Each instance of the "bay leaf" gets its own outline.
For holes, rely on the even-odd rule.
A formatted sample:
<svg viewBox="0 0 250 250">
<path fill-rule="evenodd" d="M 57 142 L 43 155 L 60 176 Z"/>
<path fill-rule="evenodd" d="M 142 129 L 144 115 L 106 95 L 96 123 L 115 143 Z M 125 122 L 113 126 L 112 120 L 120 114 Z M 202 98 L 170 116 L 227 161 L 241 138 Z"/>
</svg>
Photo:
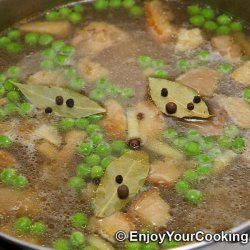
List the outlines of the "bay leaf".
<svg viewBox="0 0 250 250">
<path fill-rule="evenodd" d="M 77 118 L 84 117 L 95 114 L 105 112 L 105 110 L 98 104 L 87 97 L 69 89 L 57 87 L 52 87 L 37 85 L 13 83 L 32 104 L 36 107 L 40 109 L 44 109 L 50 106 L 53 110 L 53 113 L 60 116 L 73 118 Z M 55 100 L 57 96 L 62 96 L 64 100 L 64 105 L 56 105 Z M 72 108 L 67 107 L 66 102 L 69 98 L 74 100 L 74 107 Z"/>
<path fill-rule="evenodd" d="M 96 194 L 94 205 L 95 205 L 95 215 L 98 217 L 105 217 L 110 215 L 119 210 L 123 207 L 138 193 L 139 189 L 143 186 L 148 174 L 149 170 L 149 160 L 148 156 L 145 152 L 139 151 L 132 151 L 126 153 L 122 156 L 111 163 L 106 170 L 97 189 Z M 129 189 L 129 195 L 127 199 L 120 199 L 117 194 L 117 190 L 120 185 L 127 185 Z M 117 175 L 121 175 L 123 178 L 122 184 L 117 184 L 115 179 Z"/>
<path fill-rule="evenodd" d="M 208 108 L 206 104 L 202 99 L 200 103 L 194 103 L 194 110 L 187 110 L 187 104 L 193 102 L 193 97 L 199 95 L 195 90 L 189 87 L 177 82 L 173 82 L 165 79 L 153 78 L 149 78 L 149 84 L 150 94 L 152 99 L 159 110 L 169 116 L 172 116 L 180 118 L 188 117 L 207 118 L 211 116 L 209 113 Z M 170 114 L 166 112 L 166 104 L 169 102 L 173 102 L 177 105 L 177 109 L 174 114 Z M 168 94 L 165 98 L 161 94 L 162 88 L 166 88 L 168 90 Z"/>
</svg>

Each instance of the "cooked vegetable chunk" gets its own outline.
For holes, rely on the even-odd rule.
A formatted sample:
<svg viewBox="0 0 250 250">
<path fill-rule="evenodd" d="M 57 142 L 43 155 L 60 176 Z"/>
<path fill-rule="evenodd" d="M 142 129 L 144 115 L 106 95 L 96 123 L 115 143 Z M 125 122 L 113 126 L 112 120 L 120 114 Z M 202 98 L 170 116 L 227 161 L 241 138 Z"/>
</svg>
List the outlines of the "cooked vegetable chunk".
<svg viewBox="0 0 250 250">
<path fill-rule="evenodd" d="M 10 167 L 15 166 L 13 165 L 17 162 L 16 161 L 13 155 L 10 153 L 4 150 L 0 150 L 0 168 Z"/>
<path fill-rule="evenodd" d="M 246 62 L 238 68 L 232 72 L 231 77 L 236 81 L 242 84 L 242 85 L 249 86 L 250 84 L 250 61 L 248 61 Z"/>
</svg>

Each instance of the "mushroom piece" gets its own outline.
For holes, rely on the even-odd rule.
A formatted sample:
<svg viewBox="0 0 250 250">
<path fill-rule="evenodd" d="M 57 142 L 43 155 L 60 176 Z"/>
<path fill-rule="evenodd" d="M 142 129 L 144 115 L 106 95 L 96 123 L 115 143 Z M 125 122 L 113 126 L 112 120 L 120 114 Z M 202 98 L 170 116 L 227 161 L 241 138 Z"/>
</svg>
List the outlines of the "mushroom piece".
<svg viewBox="0 0 250 250">
<path fill-rule="evenodd" d="M 72 40 L 72 45 L 76 47 L 77 48 L 80 55 L 95 55 L 104 50 L 110 47 L 126 40 L 127 38 L 127 34 L 118 28 L 113 25 L 103 22 L 93 22 L 88 25 L 82 29 L 77 30 Z"/>
<path fill-rule="evenodd" d="M 93 61 L 89 58 L 83 58 L 81 59 L 80 59 L 77 65 L 78 72 L 82 75 L 87 82 L 94 82 L 98 80 L 99 79 L 107 77 L 109 75 L 109 71 L 100 64 Z"/>
<path fill-rule="evenodd" d="M 147 181 L 153 185 L 167 187 L 172 186 L 179 177 L 183 174 L 185 162 L 180 162 L 169 159 L 166 158 L 164 161 L 159 161 L 161 160 L 156 161 L 151 164 L 150 170 Z"/>
<path fill-rule="evenodd" d="M 116 232 L 120 230 L 124 231 L 126 234 L 130 231 L 135 229 L 135 226 L 130 216 L 127 214 L 120 212 L 116 212 L 110 216 L 100 219 L 96 218 L 94 223 L 96 228 L 95 230 L 104 238 L 113 243 L 117 242 L 116 241 L 114 237 Z"/>
<path fill-rule="evenodd" d="M 114 248 L 111 244 L 100 237 L 99 237 L 95 235 L 90 235 L 87 237 L 87 241 L 94 249 L 99 250 L 114 250 Z"/>
<path fill-rule="evenodd" d="M 209 97 L 213 96 L 213 94 L 216 88 L 221 75 L 215 70 L 210 69 L 202 66 L 195 69 L 193 69 L 179 76 L 176 80 L 176 81 L 181 83 L 196 90 L 200 95 Z"/>
<path fill-rule="evenodd" d="M 37 145 L 37 149 L 39 153 L 40 153 L 45 157 L 50 160 L 56 159 L 55 158 L 58 152 L 57 148 L 52 144 L 49 142 L 45 140 L 41 140 L 43 141 L 41 142 Z"/>
<path fill-rule="evenodd" d="M 65 21 L 37 21 L 35 22 L 30 22 L 26 24 L 21 25 L 19 28 L 21 31 L 26 32 L 34 32 L 40 34 L 48 34 L 59 37 L 60 38 L 64 38 L 68 36 L 71 32 L 72 28 L 72 26 L 69 22 Z"/>
<path fill-rule="evenodd" d="M 230 97 L 223 95 L 218 95 L 215 98 L 215 102 L 216 100 L 221 108 L 222 108 L 226 111 L 228 115 L 234 123 L 238 126 L 242 128 L 250 128 L 250 105 L 245 101 L 241 98 L 235 97 Z"/>
<path fill-rule="evenodd" d="M 16 161 L 15 157 L 10 153 L 4 150 L 0 150 L 0 168 L 2 168 L 11 167 L 15 165 Z"/>
<path fill-rule="evenodd" d="M 31 74 L 27 80 L 27 82 L 28 84 L 41 85 L 59 87 L 66 87 L 67 85 L 67 81 L 66 79 L 60 71 L 53 70 L 41 70 L 43 71 L 38 71 L 38 72 L 32 75 Z"/>
<path fill-rule="evenodd" d="M 131 205 L 129 209 L 129 213 L 132 217 L 149 226 L 160 228 L 164 228 L 165 227 L 167 222 L 171 219 L 170 210 L 170 206 L 160 197 L 159 192 L 156 188 L 152 190 L 148 191 L 145 192 L 134 201 Z"/>
<path fill-rule="evenodd" d="M 127 125 L 127 118 L 125 114 L 125 112 L 122 106 L 115 100 L 107 100 L 104 104 L 106 110 L 106 114 L 102 122 L 102 124 L 103 128 L 107 135 L 111 137 L 113 139 L 123 139 L 126 137 Z"/>
<path fill-rule="evenodd" d="M 247 61 L 242 65 L 232 72 L 231 77 L 236 81 L 240 83 L 245 86 L 249 86 L 250 84 L 250 61 Z"/>
<path fill-rule="evenodd" d="M 235 32 L 237 33 L 233 33 L 232 35 L 236 43 L 239 44 L 242 49 L 242 50 L 244 54 L 245 55 L 249 57 L 250 55 L 250 42 L 247 35 L 241 32 Z"/>
<path fill-rule="evenodd" d="M 177 42 L 175 48 L 177 51 L 181 51 L 182 52 L 197 48 L 202 45 L 205 41 L 199 28 L 189 29 L 181 28 L 178 33 L 177 36 Z"/>
<path fill-rule="evenodd" d="M 223 36 L 217 36 L 212 38 L 211 41 L 213 47 L 217 49 L 224 58 L 230 62 L 234 63 L 241 62 L 242 50 L 239 44 L 235 43 L 235 40 L 230 36 L 225 35 Z"/>
<path fill-rule="evenodd" d="M 154 1 L 149 1 L 145 3 L 145 13 L 148 26 L 150 30 L 153 34 L 154 36 L 160 43 L 168 41 L 174 38 L 177 32 L 177 28 L 170 22 L 174 20 L 174 16 L 170 9 L 165 5 L 163 6 L 161 1 L 157 0 L 152 0 Z"/>
</svg>

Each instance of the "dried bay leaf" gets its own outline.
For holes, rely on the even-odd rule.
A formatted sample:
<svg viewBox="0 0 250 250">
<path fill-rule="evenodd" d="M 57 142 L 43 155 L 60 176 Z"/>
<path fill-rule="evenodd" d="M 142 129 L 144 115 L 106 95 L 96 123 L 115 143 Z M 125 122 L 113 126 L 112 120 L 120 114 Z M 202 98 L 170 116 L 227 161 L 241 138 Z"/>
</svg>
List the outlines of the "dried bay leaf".
<svg viewBox="0 0 250 250">
<path fill-rule="evenodd" d="M 149 82 L 150 94 L 152 99 L 159 110 L 169 116 L 172 116 L 180 118 L 188 117 L 207 118 L 211 116 L 209 113 L 208 108 L 206 104 L 202 99 L 200 103 L 194 103 L 194 110 L 187 110 L 187 104 L 193 102 L 194 96 L 198 96 L 197 92 L 191 88 L 177 82 L 173 82 L 165 79 L 153 78 L 149 78 Z M 174 114 L 170 114 L 166 112 L 166 104 L 170 102 L 174 102 L 177 106 L 177 110 Z M 165 98 L 161 94 L 162 88 L 166 88 L 168 90 L 168 94 Z"/>
<path fill-rule="evenodd" d="M 119 210 L 127 204 L 137 193 L 142 186 L 143 186 L 148 174 L 149 170 L 149 160 L 148 156 L 145 152 L 139 151 L 132 151 L 125 154 L 111 163 L 106 170 L 105 174 L 102 178 L 98 188 L 96 192 L 95 205 L 95 215 L 99 217 L 103 217 L 108 216 Z M 126 199 L 120 199 L 117 194 L 117 190 L 120 185 L 127 185 L 129 189 L 129 197 Z M 122 175 L 123 179 L 122 184 L 117 184 L 115 179 L 117 175 Z"/>
<path fill-rule="evenodd" d="M 50 87 L 38 85 L 31 85 L 27 84 L 13 83 L 32 104 L 36 107 L 41 109 L 45 109 L 47 107 L 51 107 L 56 115 L 59 115 L 65 117 L 77 118 L 84 117 L 95 114 L 106 112 L 103 108 L 95 102 L 91 100 L 87 97 L 69 89 L 57 87 Z M 55 100 L 57 96 L 62 96 L 64 100 L 64 105 L 56 105 Z M 74 107 L 72 108 L 67 107 L 65 103 L 69 99 L 74 99 Z"/>
</svg>

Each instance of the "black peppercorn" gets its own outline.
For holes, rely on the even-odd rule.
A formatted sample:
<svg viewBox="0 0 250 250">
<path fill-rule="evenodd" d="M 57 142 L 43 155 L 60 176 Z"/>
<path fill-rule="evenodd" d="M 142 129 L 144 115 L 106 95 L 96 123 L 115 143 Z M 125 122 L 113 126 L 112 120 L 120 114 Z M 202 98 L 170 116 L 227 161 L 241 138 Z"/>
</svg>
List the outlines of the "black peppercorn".
<svg viewBox="0 0 250 250">
<path fill-rule="evenodd" d="M 115 179 L 116 183 L 121 184 L 123 182 L 123 178 L 122 175 L 117 175 Z"/>
<path fill-rule="evenodd" d="M 117 190 L 117 194 L 120 199 L 127 199 L 129 195 L 129 189 L 126 185 L 122 185 L 120 186 L 119 186 Z"/>
<path fill-rule="evenodd" d="M 137 116 L 138 121 L 139 120 L 143 120 L 144 118 L 144 114 L 142 113 L 138 113 Z"/>
<path fill-rule="evenodd" d="M 63 103 L 64 101 L 62 96 L 57 96 L 55 102 L 56 100 L 56 104 L 59 105 L 63 105 Z"/>
<path fill-rule="evenodd" d="M 195 96 L 193 100 L 194 103 L 200 103 L 201 101 L 201 97 L 199 96 Z"/>
<path fill-rule="evenodd" d="M 49 114 L 53 112 L 52 108 L 51 107 L 47 107 L 46 109 L 45 107 L 45 113 Z"/>
<path fill-rule="evenodd" d="M 188 103 L 187 106 L 188 111 L 189 110 L 193 110 L 194 108 L 194 104 L 192 103 Z"/>
<path fill-rule="evenodd" d="M 130 139 L 128 142 L 128 147 L 131 149 L 137 150 L 140 149 L 141 145 L 141 139 L 139 138 L 132 138 L 134 139 Z"/>
<path fill-rule="evenodd" d="M 166 111 L 168 114 L 172 114 L 176 113 L 177 109 L 177 105 L 173 102 L 170 102 L 166 104 Z"/>
<path fill-rule="evenodd" d="M 168 92 L 167 88 L 162 88 L 161 92 L 161 96 L 166 97 L 168 96 Z"/>
<path fill-rule="evenodd" d="M 66 105 L 70 108 L 73 108 L 74 106 L 74 100 L 73 99 L 69 99 L 66 101 Z"/>
</svg>

